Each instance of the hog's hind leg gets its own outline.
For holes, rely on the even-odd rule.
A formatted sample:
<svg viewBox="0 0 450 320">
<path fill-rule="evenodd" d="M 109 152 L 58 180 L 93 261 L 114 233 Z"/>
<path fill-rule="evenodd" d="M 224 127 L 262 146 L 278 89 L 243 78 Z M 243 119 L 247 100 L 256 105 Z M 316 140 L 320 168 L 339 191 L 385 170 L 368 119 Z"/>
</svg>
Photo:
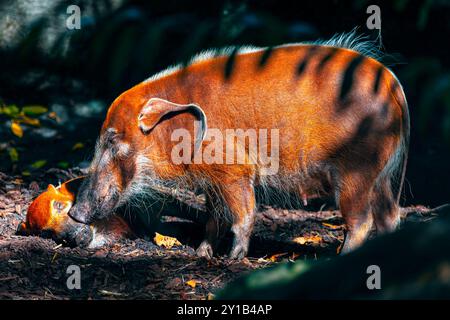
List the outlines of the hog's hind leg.
<svg viewBox="0 0 450 320">
<path fill-rule="evenodd" d="M 371 199 L 371 209 L 374 219 L 378 234 L 380 234 L 393 231 L 399 226 L 400 222 L 400 209 L 394 196 L 392 191 L 390 179 L 387 177 L 379 180 L 375 185 Z"/>
<path fill-rule="evenodd" d="M 339 205 L 341 213 L 345 221 L 347 230 L 346 231 L 345 240 L 340 253 L 348 253 L 361 245 L 368 237 L 373 225 L 373 217 L 370 211 L 370 197 L 372 190 L 373 181 L 370 176 L 363 173 L 355 173 L 349 174 L 342 182 L 339 197 Z"/>
<path fill-rule="evenodd" d="M 255 217 L 256 203 L 253 184 L 253 179 L 248 177 L 228 178 L 224 177 L 220 187 L 220 191 L 217 195 L 220 199 L 221 206 L 223 211 L 212 218 L 208 223 L 205 241 L 201 244 L 197 252 L 199 256 L 212 257 L 212 242 L 216 242 L 218 233 L 216 227 L 224 224 L 226 220 L 231 220 L 231 230 L 234 235 L 233 242 L 229 258 L 239 260 L 247 256 L 250 238 L 253 228 Z"/>
</svg>

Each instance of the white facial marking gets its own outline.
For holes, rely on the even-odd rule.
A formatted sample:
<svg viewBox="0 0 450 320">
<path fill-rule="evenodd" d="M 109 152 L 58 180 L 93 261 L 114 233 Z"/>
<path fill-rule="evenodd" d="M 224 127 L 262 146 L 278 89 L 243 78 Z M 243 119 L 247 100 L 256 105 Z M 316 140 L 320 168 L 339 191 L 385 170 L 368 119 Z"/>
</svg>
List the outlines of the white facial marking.
<svg viewBox="0 0 450 320">
<path fill-rule="evenodd" d="M 117 144 L 118 150 L 118 155 L 123 156 L 127 156 L 129 154 L 130 150 L 130 145 L 127 143 L 122 142 L 118 142 Z"/>
</svg>

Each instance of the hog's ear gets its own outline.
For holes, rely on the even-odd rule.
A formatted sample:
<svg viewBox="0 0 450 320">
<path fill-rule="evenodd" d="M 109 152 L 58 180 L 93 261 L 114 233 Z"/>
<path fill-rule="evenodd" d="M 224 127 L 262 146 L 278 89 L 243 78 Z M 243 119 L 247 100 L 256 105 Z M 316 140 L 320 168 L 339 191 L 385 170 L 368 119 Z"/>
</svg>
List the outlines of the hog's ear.
<svg viewBox="0 0 450 320">
<path fill-rule="evenodd" d="M 81 185 L 84 180 L 85 180 L 86 176 L 81 176 L 76 178 L 69 180 L 65 182 L 61 185 L 60 192 L 71 196 L 76 196 Z"/>
<path fill-rule="evenodd" d="M 160 122 L 165 115 L 172 113 L 191 112 L 201 123 L 201 130 L 198 130 L 195 145 L 195 150 L 198 150 L 206 135 L 207 129 L 207 117 L 201 107 L 195 104 L 178 104 L 170 102 L 169 101 L 157 98 L 152 98 L 143 107 L 138 117 L 138 124 L 142 133 L 146 135 Z"/>
<path fill-rule="evenodd" d="M 30 233 L 25 222 L 20 222 L 17 229 L 16 233 L 17 235 L 21 235 L 25 236 L 30 234 Z"/>
</svg>

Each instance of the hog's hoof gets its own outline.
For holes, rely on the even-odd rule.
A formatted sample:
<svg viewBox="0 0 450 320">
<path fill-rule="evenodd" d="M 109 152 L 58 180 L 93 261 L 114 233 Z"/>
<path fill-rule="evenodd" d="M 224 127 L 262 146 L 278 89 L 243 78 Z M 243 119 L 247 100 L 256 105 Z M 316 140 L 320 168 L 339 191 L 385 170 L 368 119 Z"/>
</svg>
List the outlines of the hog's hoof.
<svg viewBox="0 0 450 320">
<path fill-rule="evenodd" d="M 233 260 L 237 260 L 237 261 L 241 260 L 246 256 L 248 252 L 248 248 L 247 246 L 237 245 L 232 248 L 229 258 Z"/>
<path fill-rule="evenodd" d="M 198 248 L 197 247 L 196 253 L 198 257 L 202 257 L 208 259 L 208 260 L 213 258 L 213 249 L 211 245 L 205 241 L 203 242 L 202 242 Z"/>
</svg>

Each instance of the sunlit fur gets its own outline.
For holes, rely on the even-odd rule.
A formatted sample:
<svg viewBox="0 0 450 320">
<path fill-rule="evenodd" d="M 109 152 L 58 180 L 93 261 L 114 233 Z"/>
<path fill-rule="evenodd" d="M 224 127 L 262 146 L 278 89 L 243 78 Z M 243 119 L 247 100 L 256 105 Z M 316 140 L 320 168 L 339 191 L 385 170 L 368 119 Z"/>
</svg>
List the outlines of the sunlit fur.
<svg viewBox="0 0 450 320">
<path fill-rule="evenodd" d="M 282 173 L 274 176 L 266 176 L 259 180 L 261 195 L 264 201 L 275 201 L 284 206 L 293 207 L 301 206 L 304 202 L 298 189 L 302 189 L 302 185 L 309 185 L 309 181 L 314 180 L 313 175 L 324 168 L 310 166 L 303 168 L 298 168 L 296 175 Z M 140 195 L 144 194 L 155 197 L 154 187 L 148 187 L 158 185 L 176 189 L 185 188 L 191 189 L 195 187 L 206 191 L 211 190 L 216 193 L 214 182 L 209 175 L 202 177 L 200 173 L 195 176 L 183 176 L 171 181 L 160 179 L 154 175 L 154 171 L 148 159 L 140 155 L 137 160 L 138 174 L 123 197 L 121 203 L 128 201 L 132 195 Z M 302 45 L 319 45 L 338 48 L 343 48 L 355 51 L 367 57 L 379 60 L 385 55 L 381 50 L 381 44 L 376 41 L 370 40 L 365 36 L 357 33 L 357 28 L 349 32 L 336 34 L 331 39 L 285 44 L 273 47 L 272 50 L 278 48 Z M 190 59 L 187 65 L 191 65 L 219 57 L 235 54 L 239 55 L 267 50 L 267 47 L 242 46 L 242 47 L 232 46 L 220 49 L 212 49 L 201 52 Z M 401 169 L 402 163 L 406 158 L 406 150 L 408 143 L 408 136 L 403 136 L 397 150 L 388 162 L 380 175 L 380 179 L 385 176 L 389 176 L 399 185 L 403 179 Z M 144 83 L 156 81 L 183 69 L 186 65 L 178 64 L 156 74 L 147 79 Z M 324 194 L 324 190 L 319 187 L 308 192 L 319 195 Z M 337 188 L 335 196 L 337 203 L 339 200 L 339 188 Z M 213 211 L 220 213 L 221 205 Z M 403 101 L 407 101 L 402 89 Z M 392 72 L 386 68 L 394 77 L 398 80 Z M 254 156 L 249 155 L 256 161 Z M 333 171 L 334 167 L 328 170 Z M 331 183 L 338 183 L 336 180 Z"/>
<path fill-rule="evenodd" d="M 405 95 L 399 81 L 388 68 L 376 60 L 382 55 L 376 43 L 353 32 L 336 35 L 330 40 L 284 45 L 271 48 L 231 48 L 207 51 L 193 58 L 189 64 L 175 66 L 155 75 L 121 95 L 111 106 L 102 129 L 102 134 L 113 128 L 126 133 L 125 140 L 137 149 L 131 153 L 135 171 L 123 187 L 117 206 L 134 202 L 137 206 L 143 197 L 157 197 L 155 190 L 160 186 L 168 188 L 198 190 L 206 193 L 212 213 L 223 217 L 231 213 L 233 222 L 245 221 L 253 206 L 253 186 L 259 186 L 264 197 L 273 197 L 281 204 L 296 205 L 305 203 L 307 199 L 332 193 L 346 220 L 350 236 L 346 250 L 356 247 L 367 234 L 367 228 L 371 223 L 367 217 L 369 203 L 375 203 L 378 198 L 386 198 L 390 208 L 374 207 L 379 214 L 398 216 L 398 198 L 401 192 L 406 163 L 409 134 L 409 119 Z M 137 119 L 142 107 L 152 98 L 167 100 L 168 104 L 196 104 L 204 111 L 212 128 L 226 129 L 269 128 L 278 126 L 286 131 L 279 133 L 285 139 L 281 142 L 280 167 L 277 175 L 261 176 L 262 167 L 256 156 L 255 165 L 201 165 L 176 166 L 170 162 L 170 132 L 180 126 L 191 130 L 193 118 L 183 114 L 158 124 L 153 131 L 145 135 L 138 128 Z M 236 54 L 234 68 L 230 77 L 225 76 L 222 69 L 231 54 Z M 260 63 L 266 49 L 272 52 L 264 65 Z M 392 185 L 394 190 L 387 192 L 385 187 Z M 392 223 L 386 229 L 393 229 L 397 223 Z M 255 156 L 247 153 L 248 159 L 254 160 Z M 105 145 L 96 147 L 104 152 Z M 95 160 L 91 170 L 97 166 Z"/>
<path fill-rule="evenodd" d="M 377 60 L 383 58 L 384 54 L 381 49 L 382 45 L 376 41 L 371 40 L 366 36 L 357 33 L 357 29 L 356 28 L 349 32 L 339 33 L 329 39 L 291 43 L 275 46 L 271 49 L 275 49 L 285 47 L 303 45 L 319 45 L 340 48 L 346 48 L 358 52 L 364 56 L 373 58 Z M 169 67 L 153 75 L 143 82 L 146 83 L 158 80 L 181 70 L 187 65 L 191 65 L 209 60 L 215 58 L 224 56 L 228 57 L 233 54 L 240 55 L 250 53 L 264 51 L 270 49 L 267 47 L 259 47 L 249 45 L 245 46 L 231 46 L 223 48 L 205 50 L 193 56 L 186 65 L 181 63 Z"/>
</svg>

